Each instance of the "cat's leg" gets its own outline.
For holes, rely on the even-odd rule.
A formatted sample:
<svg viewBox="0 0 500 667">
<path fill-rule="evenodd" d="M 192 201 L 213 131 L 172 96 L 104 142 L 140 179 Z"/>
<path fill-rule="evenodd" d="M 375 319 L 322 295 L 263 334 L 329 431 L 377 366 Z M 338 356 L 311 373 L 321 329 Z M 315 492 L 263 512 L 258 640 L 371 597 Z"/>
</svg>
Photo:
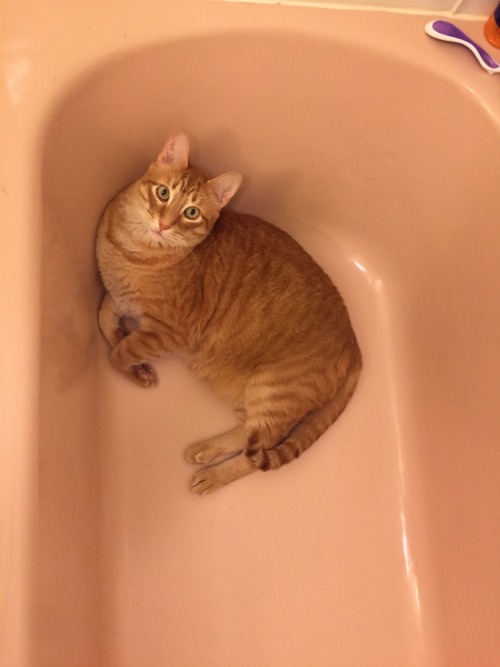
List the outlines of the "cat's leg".
<svg viewBox="0 0 500 667">
<path fill-rule="evenodd" d="M 210 493 L 259 469 L 264 470 L 280 467 L 285 461 L 281 453 L 277 458 L 272 450 L 285 438 L 300 419 L 300 417 L 277 412 L 271 418 L 269 410 L 265 410 L 265 415 L 260 411 L 256 413 L 249 412 L 246 423 L 242 429 L 236 429 L 221 438 L 227 438 L 227 442 L 233 444 L 233 435 L 239 448 L 243 444 L 244 451 L 233 457 L 225 460 L 220 463 L 203 468 L 193 476 L 191 484 L 192 491 L 198 494 L 205 494 Z M 207 450 L 220 452 L 219 447 L 222 439 L 218 438 Z M 202 450 L 200 458 L 194 460 L 197 462 L 208 461 L 209 458 L 203 459 L 204 454 Z"/>
<path fill-rule="evenodd" d="M 203 495 L 211 493 L 228 484 L 252 473 L 258 469 L 244 453 L 241 453 L 236 456 L 216 465 L 204 467 L 193 476 L 191 483 L 191 489 L 195 494 Z"/>
<path fill-rule="evenodd" d="M 296 422 L 294 417 L 284 415 L 280 418 L 269 419 L 269 415 L 263 419 L 261 414 L 249 414 L 246 423 L 242 429 L 236 429 L 222 437 L 231 441 L 233 433 L 237 430 L 237 443 L 239 448 L 243 442 L 244 451 L 233 457 L 225 460 L 220 463 L 203 468 L 192 477 L 191 488 L 194 493 L 201 494 L 208 494 L 259 469 L 266 470 L 279 467 L 284 461 L 280 459 L 279 465 L 275 465 L 275 459 L 272 455 L 272 448 L 279 444 L 288 434 Z M 219 446 L 216 439 L 215 450 Z M 198 458 L 196 462 L 202 462 Z"/>
<path fill-rule="evenodd" d="M 122 315 L 109 293 L 106 293 L 99 308 L 98 317 L 98 321 L 99 327 L 104 337 L 113 348 L 127 333 L 121 322 Z"/>
<path fill-rule="evenodd" d="M 247 442 L 247 437 L 244 426 L 245 425 L 241 424 L 231 430 L 218 436 L 190 445 L 185 451 L 185 457 L 188 462 L 193 463 L 208 463 L 221 456 L 228 456 L 241 453 L 245 447 Z"/>
<path fill-rule="evenodd" d="M 161 356 L 170 350 L 167 342 L 158 331 L 158 324 L 155 320 L 150 321 L 147 316 L 142 316 L 139 327 L 118 342 L 111 352 L 111 362 L 116 369 L 125 373 L 135 382 L 144 387 L 152 387 L 157 385 L 159 380 L 156 369 L 149 363 L 150 359 Z"/>
<path fill-rule="evenodd" d="M 245 396 L 245 405 L 247 413 L 246 427 L 247 441 L 245 449 L 245 454 L 258 469 L 265 470 L 275 469 L 294 459 L 296 455 L 294 448 L 284 448 L 280 445 L 287 437 L 302 421 L 310 411 L 317 408 L 316 401 L 307 388 L 300 385 L 292 387 L 290 381 L 285 381 L 278 373 L 263 369 L 259 375 L 254 375 L 248 385 Z"/>
<path fill-rule="evenodd" d="M 284 463 L 292 460 L 295 456 L 292 450 L 287 449 L 282 453 L 278 446 L 303 419 L 308 402 L 290 391 L 288 386 L 283 385 L 279 387 L 275 381 L 272 385 L 262 383 L 256 375 L 247 388 L 245 399 L 245 423 L 241 433 L 244 449 L 241 453 L 220 463 L 203 468 L 192 477 L 191 488 L 194 493 L 203 494 L 210 493 L 257 470 L 267 470 L 280 467 Z"/>
<path fill-rule="evenodd" d="M 131 327 L 127 325 L 126 321 L 127 315 L 122 313 L 114 301 L 109 293 L 106 293 L 99 309 L 98 316 L 98 323 L 101 331 L 104 337 L 112 347 L 111 359 L 114 366 L 118 367 L 114 361 L 114 352 L 119 343 L 131 334 Z M 133 369 L 125 371 L 133 380 L 142 386 L 148 387 L 157 384 L 158 378 L 156 371 L 148 362 L 143 362 L 134 365 Z"/>
</svg>

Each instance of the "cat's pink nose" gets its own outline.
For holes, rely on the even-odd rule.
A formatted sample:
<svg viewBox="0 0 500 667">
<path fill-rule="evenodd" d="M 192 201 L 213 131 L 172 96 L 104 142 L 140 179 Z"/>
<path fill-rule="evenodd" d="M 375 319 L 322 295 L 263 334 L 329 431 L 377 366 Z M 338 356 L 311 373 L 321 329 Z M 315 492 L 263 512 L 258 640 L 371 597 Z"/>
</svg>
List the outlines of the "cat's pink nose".
<svg viewBox="0 0 500 667">
<path fill-rule="evenodd" d="M 173 227 L 173 222 L 168 220 L 162 219 L 160 219 L 159 223 L 159 227 L 160 231 L 164 231 L 169 229 Z"/>
</svg>

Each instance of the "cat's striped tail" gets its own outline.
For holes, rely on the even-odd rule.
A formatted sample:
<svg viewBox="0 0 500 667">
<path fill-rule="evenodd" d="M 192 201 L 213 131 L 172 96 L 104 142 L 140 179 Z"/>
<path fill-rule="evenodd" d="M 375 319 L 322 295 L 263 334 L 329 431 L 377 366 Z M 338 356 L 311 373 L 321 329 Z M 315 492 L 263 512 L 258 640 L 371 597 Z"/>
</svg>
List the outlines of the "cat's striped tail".
<svg viewBox="0 0 500 667">
<path fill-rule="evenodd" d="M 272 448 L 263 450 L 257 433 L 250 437 L 245 450 L 245 454 L 254 464 L 258 468 L 264 471 L 276 469 L 298 457 L 314 443 L 340 415 L 347 405 L 356 387 L 360 371 L 360 365 L 348 374 L 343 384 L 338 389 L 333 398 L 329 400 L 321 407 L 307 414 L 292 430 L 284 440 Z"/>
</svg>

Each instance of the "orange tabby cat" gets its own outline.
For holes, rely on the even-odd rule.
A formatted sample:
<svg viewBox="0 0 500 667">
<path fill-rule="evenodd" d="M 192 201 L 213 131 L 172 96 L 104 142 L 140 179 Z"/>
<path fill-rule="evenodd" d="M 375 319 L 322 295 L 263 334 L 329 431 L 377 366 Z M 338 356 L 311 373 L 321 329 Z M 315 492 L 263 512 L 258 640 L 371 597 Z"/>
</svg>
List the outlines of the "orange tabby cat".
<svg viewBox="0 0 500 667">
<path fill-rule="evenodd" d="M 175 350 L 188 353 L 194 373 L 210 382 L 215 389 L 233 401 L 239 424 L 230 432 L 187 447 L 186 457 L 189 462 L 207 464 L 194 475 L 191 488 L 197 493 L 207 493 L 259 469 L 274 469 L 294 459 L 309 447 L 343 411 L 355 388 L 361 368 L 361 355 L 343 300 L 325 273 L 288 234 L 252 216 L 222 210 L 239 188 L 242 178 L 238 172 L 229 172 L 209 180 L 188 163 L 189 142 L 186 135 L 180 131 L 169 138 L 159 156 L 143 177 L 119 193 L 109 204 L 99 224 L 97 240 L 98 263 L 106 291 L 99 313 L 99 326 L 111 346 L 111 363 L 143 387 L 156 386 L 159 377 L 149 360 Z"/>
</svg>

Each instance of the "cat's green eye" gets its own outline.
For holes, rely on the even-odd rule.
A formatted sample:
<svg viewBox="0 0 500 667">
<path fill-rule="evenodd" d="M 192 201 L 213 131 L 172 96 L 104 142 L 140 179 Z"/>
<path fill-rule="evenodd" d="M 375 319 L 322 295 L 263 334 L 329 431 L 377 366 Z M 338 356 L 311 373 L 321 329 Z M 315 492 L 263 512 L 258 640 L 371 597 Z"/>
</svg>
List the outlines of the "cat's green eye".
<svg viewBox="0 0 500 667">
<path fill-rule="evenodd" d="M 198 208 L 194 206 L 190 206 L 184 210 L 184 215 L 187 219 L 191 220 L 194 220 L 199 217 L 200 213 L 200 211 Z"/>
<path fill-rule="evenodd" d="M 156 189 L 156 193 L 159 199 L 164 202 L 168 201 L 170 197 L 170 191 L 168 187 L 163 185 L 161 185 Z"/>
</svg>

